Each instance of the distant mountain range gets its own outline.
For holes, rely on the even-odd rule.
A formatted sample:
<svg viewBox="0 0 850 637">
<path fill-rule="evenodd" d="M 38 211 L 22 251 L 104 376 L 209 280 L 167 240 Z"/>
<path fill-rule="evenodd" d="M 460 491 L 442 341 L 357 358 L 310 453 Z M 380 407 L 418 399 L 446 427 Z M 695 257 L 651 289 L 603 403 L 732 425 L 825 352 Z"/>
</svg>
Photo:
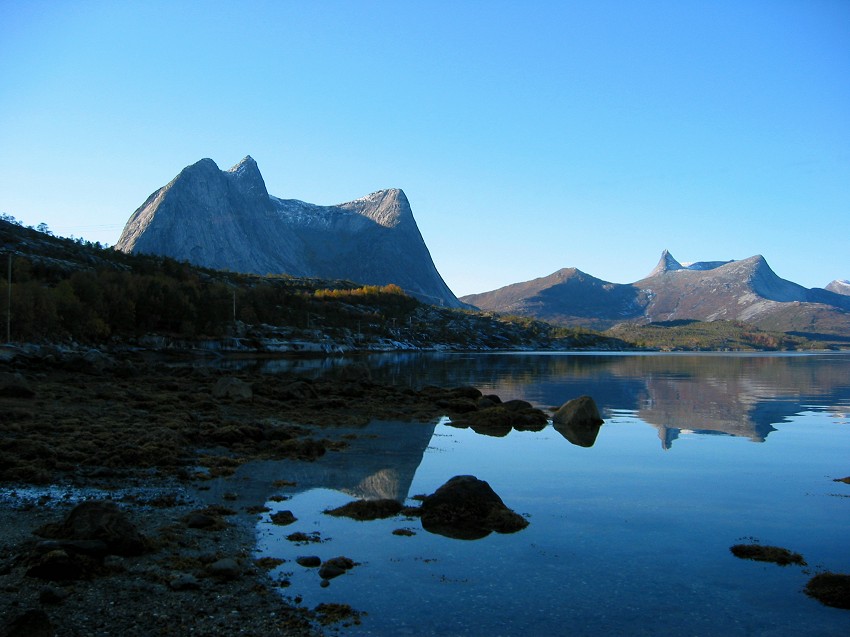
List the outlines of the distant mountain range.
<svg viewBox="0 0 850 637">
<path fill-rule="evenodd" d="M 747 322 L 763 329 L 788 332 L 850 335 L 850 282 L 834 281 L 826 288 L 809 289 L 777 276 L 761 255 L 742 260 L 701 262 L 684 265 L 665 250 L 656 266 L 647 277 L 630 284 L 619 284 L 603 281 L 574 268 L 560 270 L 546 277 L 510 285 L 493 291 L 461 297 L 461 301 L 485 310 L 528 316 L 559 324 L 605 329 L 622 322 L 652 323 L 687 320 L 711 321 L 732 320 Z"/>
<path fill-rule="evenodd" d="M 279 274 L 326 279 L 342 279 L 370 285 L 396 284 L 413 296 L 432 304 L 459 308 L 461 304 L 438 273 L 419 231 L 405 194 L 399 189 L 382 190 L 353 201 L 333 206 L 321 206 L 269 195 L 256 162 L 249 155 L 228 171 L 220 170 L 213 160 L 205 159 L 185 168 L 170 183 L 154 192 L 130 217 L 115 247 L 124 252 L 162 255 L 210 268 L 257 274 Z"/>
</svg>

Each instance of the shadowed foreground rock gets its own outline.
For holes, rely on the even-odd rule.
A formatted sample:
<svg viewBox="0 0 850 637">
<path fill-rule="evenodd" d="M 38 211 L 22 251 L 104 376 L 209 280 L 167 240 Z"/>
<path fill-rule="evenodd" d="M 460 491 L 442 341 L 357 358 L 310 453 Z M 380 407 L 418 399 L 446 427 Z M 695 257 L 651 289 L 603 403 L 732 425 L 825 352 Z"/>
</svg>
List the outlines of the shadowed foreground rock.
<svg viewBox="0 0 850 637">
<path fill-rule="evenodd" d="M 553 416 L 553 427 L 572 444 L 584 447 L 590 447 L 594 444 L 601 426 L 604 422 L 599 413 L 598 407 L 590 396 L 582 396 L 575 399 L 568 401 L 561 406 Z"/>
<path fill-rule="evenodd" d="M 486 481 L 480 480 L 473 476 L 454 476 L 433 494 L 423 500 L 421 508 L 421 519 L 423 528 L 427 531 L 457 539 L 480 539 L 495 531 L 501 533 L 513 533 L 528 527 L 528 521 L 507 507 Z"/>
<path fill-rule="evenodd" d="M 0 624 L 0 637 L 53 637 L 55 630 L 47 615 L 41 610 L 29 610 L 11 619 L 8 623 Z"/>
<path fill-rule="evenodd" d="M 135 526 L 113 501 L 86 501 L 76 506 L 61 524 L 49 524 L 37 530 L 37 534 L 43 537 L 61 540 L 87 540 L 104 542 L 107 553 L 124 556 L 138 555 L 146 551 L 148 547 L 147 541 L 139 532 Z"/>
</svg>

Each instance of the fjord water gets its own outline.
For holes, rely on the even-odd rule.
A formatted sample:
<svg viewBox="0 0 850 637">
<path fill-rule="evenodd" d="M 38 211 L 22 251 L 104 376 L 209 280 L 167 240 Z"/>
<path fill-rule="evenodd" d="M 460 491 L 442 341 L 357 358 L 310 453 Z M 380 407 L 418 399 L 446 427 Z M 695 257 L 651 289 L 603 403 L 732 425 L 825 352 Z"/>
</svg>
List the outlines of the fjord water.
<svg viewBox="0 0 850 637">
<path fill-rule="evenodd" d="M 373 378 L 413 385 L 472 385 L 506 399 L 521 398 L 545 409 L 585 393 L 595 398 L 605 421 L 595 438 L 553 428 L 494 437 L 452 427 L 445 419 L 429 424 L 381 422 L 362 428 L 334 432 L 351 443 L 347 450 L 330 454 L 315 463 L 290 463 L 251 468 L 253 479 L 268 486 L 275 477 L 294 480 L 297 487 L 266 490 L 292 496 L 290 500 L 266 502 L 272 510 L 290 509 L 299 520 L 286 528 L 271 525 L 267 516 L 257 525 L 259 555 L 289 559 L 273 574 L 292 583 L 281 592 L 311 608 L 321 603 L 345 603 L 366 613 L 360 625 L 342 629 L 346 635 L 850 635 L 850 611 L 828 608 L 802 593 L 809 578 L 820 571 L 850 572 L 850 486 L 833 480 L 850 475 L 850 355 L 649 354 L 522 354 L 421 354 L 376 356 L 369 360 Z M 398 498 L 430 493 L 454 475 L 471 474 L 488 482 L 510 508 L 528 517 L 531 525 L 518 533 L 465 541 L 427 533 L 416 519 L 395 518 L 362 523 L 321 513 L 356 498 Z M 780 545 L 803 555 L 809 566 L 786 566 L 736 559 L 728 549 L 735 543 Z M 326 559 L 343 554 L 359 564 L 323 589 L 316 570 L 295 565 L 294 557 L 311 554 Z M 292 532 L 319 533 L 322 543 L 297 546 L 284 537 Z M 396 529 L 412 530 L 415 536 L 393 535 Z"/>
</svg>

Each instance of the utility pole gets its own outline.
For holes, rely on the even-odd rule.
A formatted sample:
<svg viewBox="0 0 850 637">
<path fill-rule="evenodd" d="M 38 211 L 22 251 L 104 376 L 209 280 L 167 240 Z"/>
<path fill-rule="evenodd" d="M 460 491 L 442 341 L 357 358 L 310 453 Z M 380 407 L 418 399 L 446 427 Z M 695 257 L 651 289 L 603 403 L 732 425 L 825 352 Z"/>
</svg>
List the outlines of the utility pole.
<svg viewBox="0 0 850 637">
<path fill-rule="evenodd" d="M 8 287 L 7 310 L 7 319 L 6 342 L 11 344 L 11 308 L 12 286 L 12 253 L 10 249 L 8 256 Z"/>
</svg>

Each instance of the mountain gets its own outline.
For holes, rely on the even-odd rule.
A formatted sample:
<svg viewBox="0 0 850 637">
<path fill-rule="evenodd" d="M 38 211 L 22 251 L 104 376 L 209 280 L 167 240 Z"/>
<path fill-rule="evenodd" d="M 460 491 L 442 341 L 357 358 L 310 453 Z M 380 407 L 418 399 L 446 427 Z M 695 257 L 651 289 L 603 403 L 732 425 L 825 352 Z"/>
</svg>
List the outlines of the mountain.
<svg viewBox="0 0 850 637">
<path fill-rule="evenodd" d="M 462 301 L 481 309 L 532 317 L 554 323 L 604 329 L 615 323 L 642 317 L 646 303 L 639 290 L 630 285 L 609 283 L 591 276 L 575 268 L 566 268 L 558 271 L 546 277 L 507 286 L 494 291 L 462 297 Z"/>
<path fill-rule="evenodd" d="M 844 295 L 850 296 L 850 281 L 846 280 L 835 280 L 828 284 L 825 289 L 834 293 Z"/>
<path fill-rule="evenodd" d="M 761 255 L 737 261 L 711 261 L 682 264 L 665 249 L 658 263 L 645 278 L 630 284 L 616 284 L 603 281 L 573 268 L 561 270 L 549 276 L 483 293 L 461 297 L 462 301 L 486 310 L 530 316 L 562 324 L 604 329 L 626 321 L 644 323 L 689 320 L 709 321 L 730 320 L 747 322 L 759 327 L 776 331 L 850 335 L 850 297 L 822 288 L 809 289 L 777 276 Z"/>
<path fill-rule="evenodd" d="M 460 307 L 460 303 L 439 275 L 419 231 L 405 194 L 399 189 L 382 190 L 353 201 L 333 206 L 322 206 L 274 197 L 269 194 L 256 162 L 248 156 L 232 168 L 224 172 L 210 159 L 204 159 L 182 170 L 176 178 L 152 194 L 130 217 L 115 248 L 124 252 L 162 255 L 210 268 L 257 274 L 279 274 L 326 279 L 343 279 L 371 285 L 397 284 L 411 295 L 432 304 Z"/>
</svg>

